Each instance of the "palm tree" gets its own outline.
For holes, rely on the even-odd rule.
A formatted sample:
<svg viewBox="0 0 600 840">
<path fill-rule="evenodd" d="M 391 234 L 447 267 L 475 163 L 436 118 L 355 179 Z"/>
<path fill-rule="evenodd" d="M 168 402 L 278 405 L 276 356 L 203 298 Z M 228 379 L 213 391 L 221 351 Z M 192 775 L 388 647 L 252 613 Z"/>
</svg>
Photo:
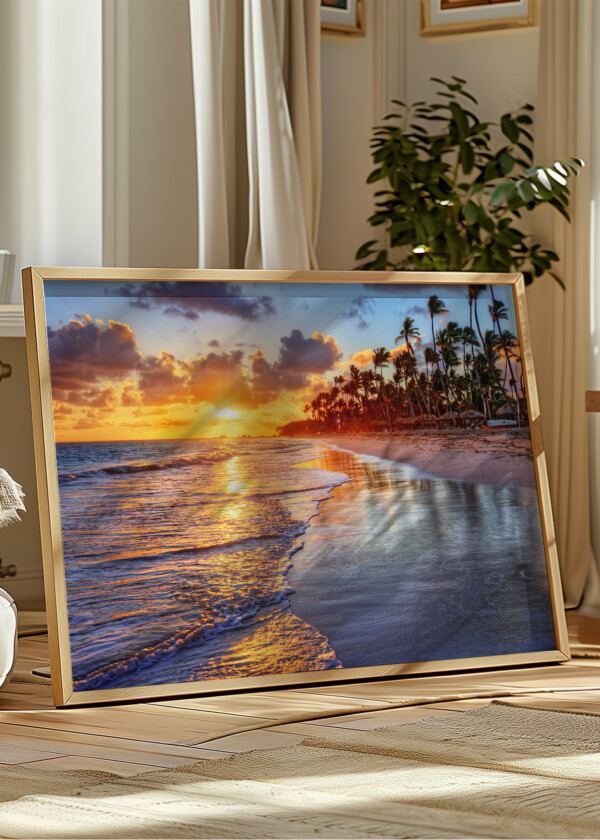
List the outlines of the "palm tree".
<svg viewBox="0 0 600 840">
<path fill-rule="evenodd" d="M 388 423 L 390 423 L 389 411 L 384 397 L 383 390 L 384 379 L 383 374 L 383 368 L 388 366 L 389 361 L 391 357 L 391 352 L 384 347 L 379 347 L 374 350 L 372 363 L 375 369 L 379 369 L 379 400 L 382 405 L 387 417 Z"/>
<path fill-rule="evenodd" d="M 483 339 L 483 346 L 484 354 L 486 358 L 490 374 L 492 375 L 496 388 L 502 395 L 504 401 L 506 398 L 506 394 L 500 382 L 499 372 L 495 364 L 501 359 L 498 351 L 501 346 L 500 340 L 498 336 L 494 331 L 489 329 L 485 331 Z"/>
<path fill-rule="evenodd" d="M 434 316 L 444 314 L 448 312 L 444 301 L 440 299 L 437 295 L 432 295 L 428 300 L 427 305 L 430 313 L 432 334 L 433 346 L 433 350 L 436 351 L 436 338 L 434 324 Z M 446 382 L 441 372 L 438 359 L 437 368 L 446 398 L 446 402 L 450 410 L 454 423 L 456 422 L 451 408 Z"/>
<path fill-rule="evenodd" d="M 518 339 L 508 329 L 500 332 L 501 341 L 510 371 L 511 379 L 511 384 L 514 384 L 514 392 L 517 403 L 517 407 L 519 415 L 518 420 L 520 424 L 520 417 L 523 412 L 523 408 L 519 394 L 518 383 L 514 373 L 511 361 L 513 359 L 521 366 L 521 359 L 514 353 L 515 348 L 519 348 Z M 521 368 L 519 372 L 519 377 L 522 382 L 523 373 Z"/>
<path fill-rule="evenodd" d="M 420 338 L 420 332 L 414 325 L 414 319 L 407 316 L 404 320 L 400 334 L 395 339 L 396 346 L 400 340 L 403 339 L 407 346 L 408 351 L 409 351 L 413 357 L 415 354 L 410 339 L 416 339 Z"/>
<path fill-rule="evenodd" d="M 468 399 L 471 406 L 473 405 L 472 398 L 472 378 L 469 374 L 469 367 L 473 360 L 474 355 L 473 350 L 474 346 L 479 346 L 478 340 L 472 328 L 465 325 L 462 330 L 461 341 L 463 348 L 463 369 L 467 387 Z M 466 346 L 471 346 L 471 355 L 466 352 Z"/>
<path fill-rule="evenodd" d="M 407 350 L 412 357 L 415 358 L 415 352 L 410 340 L 420 339 L 420 331 L 414 325 L 414 319 L 407 316 L 404 320 L 400 334 L 395 339 L 396 346 L 399 341 L 403 339 L 407 346 Z M 417 400 L 421 399 L 424 406 L 425 400 L 422 393 L 420 385 L 416 379 L 416 369 L 413 373 L 413 384 L 416 389 L 417 395 Z"/>
<path fill-rule="evenodd" d="M 481 329 L 478 316 L 477 305 L 477 300 L 480 294 L 486 289 L 486 285 L 476 286 L 468 285 L 469 295 L 469 300 L 473 302 L 473 306 L 477 330 L 481 340 L 482 348 L 486 356 L 490 370 L 499 388 L 501 387 L 497 370 L 488 357 L 486 345 Z"/>
<path fill-rule="evenodd" d="M 433 366 L 439 363 L 440 357 L 436 350 L 426 346 L 424 353 L 426 368 L 427 394 L 427 403 L 428 413 L 431 414 L 431 395 L 433 375 Z M 430 376 L 429 371 L 429 363 L 432 367 Z"/>
<path fill-rule="evenodd" d="M 507 364 L 510 371 L 511 383 L 511 388 L 514 394 L 517 411 L 517 425 L 521 426 L 521 412 L 520 401 L 518 397 L 517 384 L 511 362 L 511 357 L 500 324 L 500 320 L 508 320 L 508 312 L 504 303 L 499 300 L 493 299 L 493 304 L 488 307 L 494 327 L 498 332 L 498 337 L 502 346 Z M 510 340 L 516 344 L 516 338 L 508 331 L 506 331 Z"/>
<path fill-rule="evenodd" d="M 454 368 L 459 362 L 455 347 L 460 339 L 461 331 L 456 322 L 450 321 L 446 327 L 438 332 L 436 336 L 437 343 L 440 348 L 447 394 L 451 393 L 450 380 L 450 376 L 454 374 Z M 452 406 L 448 399 L 448 408 L 452 414 Z"/>
<path fill-rule="evenodd" d="M 477 298 L 482 287 L 469 285 L 468 290 L 469 318 L 469 328 L 471 337 L 475 337 L 475 333 L 473 329 L 473 310 L 476 305 Z M 489 407 L 485 401 L 479 369 L 479 365 L 475 364 L 475 344 L 472 340 L 471 345 L 471 353 L 474 363 L 473 365 L 478 388 L 482 402 L 486 419 L 490 419 Z M 479 333 L 481 337 L 480 329 Z"/>
<path fill-rule="evenodd" d="M 367 417 L 371 412 L 370 407 L 371 403 L 370 396 L 377 391 L 375 391 L 375 373 L 371 370 L 365 370 L 360 373 L 360 380 L 363 391 L 362 401 L 364 412 Z"/>
<path fill-rule="evenodd" d="M 388 366 L 389 361 L 391 356 L 391 352 L 384 347 L 378 347 L 373 352 L 373 356 L 372 363 L 375 368 L 379 368 L 382 376 L 383 376 L 383 368 Z"/>
</svg>

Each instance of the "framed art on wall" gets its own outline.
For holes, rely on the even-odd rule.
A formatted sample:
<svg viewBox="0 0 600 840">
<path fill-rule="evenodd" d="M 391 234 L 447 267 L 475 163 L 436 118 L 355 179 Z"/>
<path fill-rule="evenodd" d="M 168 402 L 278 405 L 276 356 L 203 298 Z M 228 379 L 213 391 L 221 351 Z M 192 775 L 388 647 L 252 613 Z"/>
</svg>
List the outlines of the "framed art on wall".
<svg viewBox="0 0 600 840">
<path fill-rule="evenodd" d="M 321 0 L 321 29 L 329 33 L 353 36 L 365 36 L 363 4 L 361 0 Z"/>
<path fill-rule="evenodd" d="M 558 660 L 569 656 L 521 275 L 436 273 L 215 271 L 53 268 L 25 270 L 24 289 L 55 703 L 61 705 Z"/>
<path fill-rule="evenodd" d="M 420 15 L 420 36 L 431 37 L 529 27 L 539 25 L 539 0 L 421 0 Z"/>
</svg>

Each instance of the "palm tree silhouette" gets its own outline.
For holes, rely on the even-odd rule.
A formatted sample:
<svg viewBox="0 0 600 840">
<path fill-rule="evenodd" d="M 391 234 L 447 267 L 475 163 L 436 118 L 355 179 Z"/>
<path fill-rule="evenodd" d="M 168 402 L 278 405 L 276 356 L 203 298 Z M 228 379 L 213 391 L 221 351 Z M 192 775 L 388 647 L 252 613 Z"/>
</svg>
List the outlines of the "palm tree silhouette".
<svg viewBox="0 0 600 840">
<path fill-rule="evenodd" d="M 446 307 L 445 302 L 436 295 L 431 295 L 428 300 L 427 305 L 430 314 L 433 346 L 434 352 L 437 348 L 434 322 L 434 316 L 444 314 L 449 311 Z M 440 378 L 446 399 L 447 405 L 452 415 L 453 421 L 455 424 L 454 415 L 450 403 L 447 386 L 445 379 L 440 369 L 439 359 L 437 363 L 438 374 Z"/>
<path fill-rule="evenodd" d="M 518 396 L 517 385 L 507 345 L 504 338 L 500 323 L 501 320 L 508 320 L 508 312 L 504 302 L 493 298 L 493 303 L 488 308 L 495 331 L 497 326 L 498 337 L 502 346 L 507 364 L 510 371 L 510 382 L 514 397 L 517 410 L 517 423 L 520 428 L 521 422 L 521 412 L 520 401 Z M 514 339 L 514 336 L 509 332 L 510 339 Z"/>
<path fill-rule="evenodd" d="M 385 410 L 386 417 L 389 424 L 390 420 L 387 404 L 384 397 L 384 385 L 383 368 L 388 366 L 391 356 L 391 352 L 384 347 L 379 347 L 374 350 L 372 363 L 375 369 L 379 369 L 379 390 L 378 397 L 380 404 L 382 407 L 382 417 Z"/>
</svg>

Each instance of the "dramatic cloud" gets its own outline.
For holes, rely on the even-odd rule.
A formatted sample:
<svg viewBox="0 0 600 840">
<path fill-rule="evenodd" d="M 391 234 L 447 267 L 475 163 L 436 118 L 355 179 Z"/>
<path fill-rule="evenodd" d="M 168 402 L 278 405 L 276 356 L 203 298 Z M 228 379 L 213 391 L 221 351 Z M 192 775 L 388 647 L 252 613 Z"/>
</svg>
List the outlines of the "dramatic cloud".
<svg viewBox="0 0 600 840">
<path fill-rule="evenodd" d="M 139 378 L 138 389 L 142 402 L 147 405 L 162 405 L 168 403 L 187 402 L 189 395 L 186 389 L 187 379 L 185 372 L 181 371 L 180 364 L 174 356 L 166 351 L 162 351 L 158 357 L 152 355 L 144 356 L 139 365 Z"/>
<path fill-rule="evenodd" d="M 253 400 L 248 381 L 245 376 L 242 364 L 244 354 L 242 350 L 234 350 L 220 354 L 210 353 L 206 356 L 183 364 L 189 378 L 187 386 L 191 399 L 195 402 L 207 402 L 217 407 L 241 408 L 253 406 Z"/>
<path fill-rule="evenodd" d="M 356 319 L 358 329 L 365 329 L 370 325 L 366 319 L 367 315 L 373 314 L 374 310 L 374 306 L 372 300 L 364 296 L 360 296 L 351 301 L 350 305 L 344 313 L 342 317 L 349 319 Z"/>
<path fill-rule="evenodd" d="M 212 348 L 216 348 L 220 346 L 220 341 L 217 339 L 212 339 L 208 341 L 208 346 Z"/>
<path fill-rule="evenodd" d="M 338 360 L 342 358 L 342 353 L 332 335 L 325 338 L 320 332 L 315 332 L 311 338 L 305 338 L 301 330 L 293 329 L 290 335 L 282 337 L 278 360 L 276 364 L 280 370 L 302 373 L 322 373 L 333 368 Z"/>
<path fill-rule="evenodd" d="M 366 349 L 355 352 L 350 358 L 347 366 L 354 365 L 360 369 L 364 370 L 372 366 L 374 352 L 372 348 L 364 348 Z M 390 354 L 388 365 L 392 364 L 395 358 L 408 349 L 406 342 L 397 346 L 387 348 Z M 421 342 L 421 338 L 416 338 L 411 341 L 413 348 Z"/>
<path fill-rule="evenodd" d="M 207 281 L 198 282 L 172 281 L 151 281 L 153 282 L 124 284 L 111 294 L 130 298 L 130 306 L 143 309 L 160 308 L 166 314 L 194 321 L 199 319 L 201 313 L 208 311 L 235 317 L 249 321 L 256 321 L 266 319 L 276 311 L 271 297 L 265 295 L 258 297 L 243 297 L 241 287 L 236 283 Z"/>
<path fill-rule="evenodd" d="M 277 399 L 282 390 L 299 390 L 307 385 L 307 375 L 303 373 L 296 373 L 282 369 L 277 362 L 273 365 L 266 359 L 262 350 L 257 350 L 255 354 L 250 356 L 252 373 L 252 391 L 257 403 L 266 402 Z"/>
<path fill-rule="evenodd" d="M 367 369 L 372 363 L 373 355 L 373 351 L 370 347 L 354 353 L 349 360 L 349 365 L 354 365 L 362 370 Z"/>
<path fill-rule="evenodd" d="M 108 327 L 93 320 L 88 314 L 80 320 L 73 320 L 55 330 L 48 327 L 48 342 L 52 376 L 52 387 L 57 391 L 75 391 L 85 389 L 104 379 L 120 379 L 136 368 L 141 358 L 136 346 L 136 338 L 129 326 L 116 321 L 110 321 Z"/>
<path fill-rule="evenodd" d="M 139 377 L 138 390 L 142 404 L 156 406 L 179 403 L 209 403 L 216 406 L 241 407 L 249 407 L 254 404 L 249 384 L 242 365 L 244 355 L 242 349 L 218 354 L 212 352 L 205 356 L 192 360 L 179 360 L 165 350 L 158 356 L 145 356 L 139 366 Z"/>
<path fill-rule="evenodd" d="M 121 394 L 121 405 L 125 407 L 133 407 L 141 405 L 141 397 L 137 388 L 137 382 L 134 380 L 128 380 L 124 385 Z"/>
<path fill-rule="evenodd" d="M 310 377 L 315 374 L 321 374 L 333 368 L 342 355 L 334 338 L 329 335 L 326 339 L 321 333 L 315 332 L 311 338 L 305 338 L 301 330 L 293 329 L 290 335 L 281 337 L 281 343 L 278 357 L 274 363 L 270 363 L 260 349 L 250 356 L 252 368 L 252 390 L 257 402 L 266 402 L 276 399 L 282 391 L 298 391 L 308 386 Z"/>
<path fill-rule="evenodd" d="M 312 392 L 317 383 L 322 387 L 323 375 L 334 368 L 343 356 L 334 338 L 316 332 L 308 338 L 298 328 L 282 338 L 274 362 L 270 362 L 260 348 L 250 355 L 246 349 L 236 347 L 228 352 L 215 350 L 194 358 L 179 358 L 166 350 L 146 355 L 138 350 L 136 337 L 128 325 L 113 321 L 106 324 L 85 315 L 48 332 L 56 413 L 64 430 L 68 414 L 72 414 L 71 429 L 84 430 L 114 428 L 115 435 L 122 424 L 129 425 L 135 416 L 142 420 L 153 412 L 168 411 L 164 422 L 196 425 L 208 421 L 201 416 L 203 409 L 218 412 L 248 410 L 281 398 L 303 400 L 303 391 Z M 220 421 L 227 415 L 214 414 Z"/>
<path fill-rule="evenodd" d="M 407 312 L 408 315 L 413 316 L 424 317 L 428 319 L 430 318 L 430 314 L 429 309 L 425 306 L 415 304 L 408 309 Z"/>
<path fill-rule="evenodd" d="M 62 403 L 53 403 L 53 414 L 55 419 L 65 416 L 69 416 L 73 414 L 74 409 L 70 406 L 66 405 Z"/>
</svg>

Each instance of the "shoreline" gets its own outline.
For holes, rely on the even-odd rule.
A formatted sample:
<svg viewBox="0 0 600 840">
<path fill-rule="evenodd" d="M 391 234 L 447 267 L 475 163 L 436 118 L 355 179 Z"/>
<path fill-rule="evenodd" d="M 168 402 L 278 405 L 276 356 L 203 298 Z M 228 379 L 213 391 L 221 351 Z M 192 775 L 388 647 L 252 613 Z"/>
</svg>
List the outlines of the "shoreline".
<svg viewBox="0 0 600 840">
<path fill-rule="evenodd" d="M 411 431 L 392 435 L 382 434 L 344 434 L 320 437 L 316 439 L 328 445 L 357 454 L 410 465 L 433 478 L 510 486 L 536 488 L 535 474 L 530 437 L 521 431 L 491 432 L 456 432 L 452 433 L 432 431 L 422 432 Z"/>
<path fill-rule="evenodd" d="M 543 543 L 536 520 L 535 489 L 513 475 L 508 483 L 506 463 L 503 467 L 504 481 L 475 481 L 454 474 L 445 481 L 427 480 L 393 467 L 394 461 L 405 460 L 388 451 L 389 437 L 340 437 L 321 439 L 329 451 L 311 462 L 321 469 L 346 473 L 352 480 L 334 487 L 303 535 L 302 549 L 293 555 L 287 577 L 294 590 L 289 596 L 292 613 L 321 632 L 344 668 L 369 667 L 411 662 L 448 660 L 550 649 L 553 632 Z M 426 458 L 436 455 L 428 445 Z M 452 453 L 461 457 L 462 447 Z M 453 461 L 443 461 L 448 470 Z"/>
</svg>

